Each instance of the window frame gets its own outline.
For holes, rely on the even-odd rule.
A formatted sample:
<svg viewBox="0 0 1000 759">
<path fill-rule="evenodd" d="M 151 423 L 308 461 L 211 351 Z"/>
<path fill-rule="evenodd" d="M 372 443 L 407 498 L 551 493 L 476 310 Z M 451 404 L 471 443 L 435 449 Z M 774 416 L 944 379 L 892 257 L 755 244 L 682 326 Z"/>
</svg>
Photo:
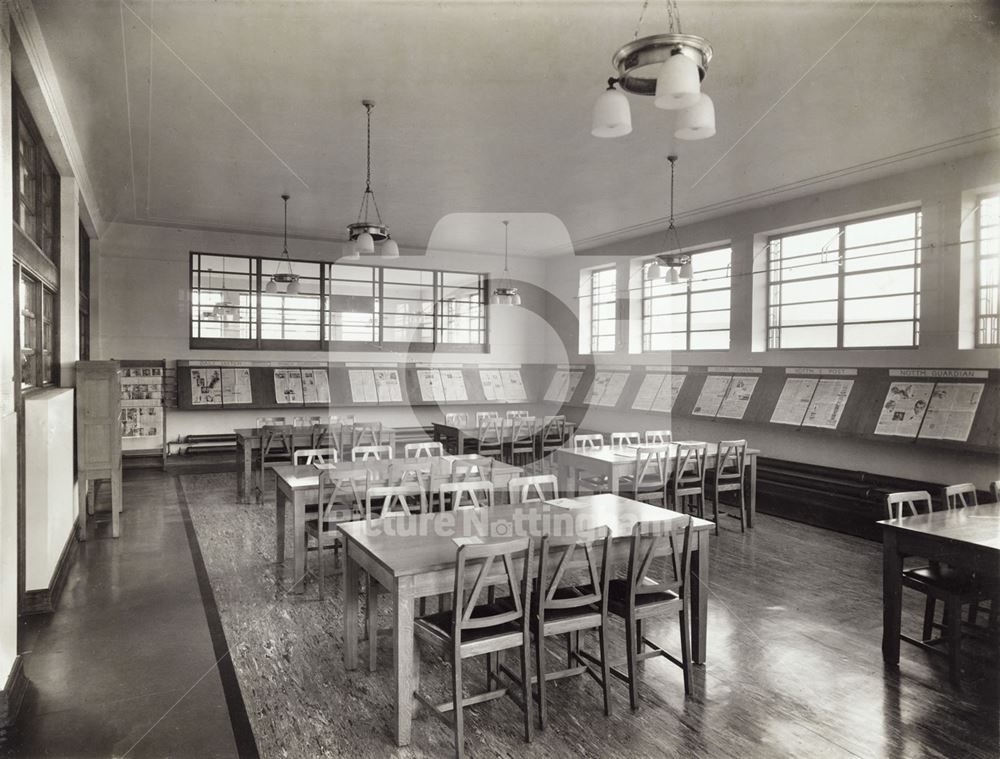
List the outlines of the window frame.
<svg viewBox="0 0 1000 759">
<path fill-rule="evenodd" d="M 615 353 L 618 349 L 618 275 L 616 263 L 587 270 L 587 290 L 586 297 L 589 303 L 588 326 L 588 355 Z M 611 296 L 610 301 L 597 301 L 595 297 L 595 278 L 610 270 L 614 275 L 614 285 L 610 288 Z M 613 328 L 611 335 L 613 342 L 611 349 L 600 350 L 596 347 L 597 341 L 600 337 L 607 337 L 607 334 L 598 334 L 595 327 L 599 322 L 612 322 Z M 608 302 L 612 305 L 613 316 L 609 319 L 601 319 L 596 317 L 597 305 L 606 305 Z"/>
<path fill-rule="evenodd" d="M 1000 204 L 1000 191 L 980 193 L 976 199 L 975 225 L 974 272 L 974 299 L 975 303 L 974 338 L 974 348 L 995 348 L 1000 346 L 1000 286 L 997 287 L 997 292 L 994 297 L 996 308 L 992 313 L 984 315 L 982 309 L 982 297 L 984 288 L 981 273 L 983 257 L 982 248 L 983 237 L 982 206 L 987 199 L 996 198 Z M 998 338 L 992 342 L 987 342 L 980 339 L 983 333 L 982 322 L 988 318 L 995 320 L 994 333 Z M 997 254 L 986 257 L 997 261 L 997 266 L 1000 266 L 1000 244 L 998 244 Z M 1000 225 L 996 230 L 1000 238 Z"/>
<path fill-rule="evenodd" d="M 61 233 L 60 192 L 61 179 L 28 106 L 15 82 L 12 89 L 13 224 L 26 238 L 34 243 L 45 258 L 58 267 Z M 20 177 L 22 167 L 20 151 L 20 144 L 22 133 L 26 134 L 33 143 L 32 168 L 34 185 L 32 189 L 33 221 L 30 231 L 20 223 L 22 197 Z M 51 181 L 51 195 L 47 204 L 44 200 L 46 179 Z M 46 250 L 47 242 L 51 243 L 51 250 Z"/>
<path fill-rule="evenodd" d="M 923 227 L 921 206 L 914 206 L 837 221 L 828 221 L 769 235 L 767 241 L 765 303 L 765 351 L 868 350 L 916 350 L 920 348 L 921 293 L 923 257 L 922 253 Z M 836 326 L 836 345 L 822 346 L 781 347 L 780 342 L 781 325 L 773 326 L 772 321 L 772 286 L 788 284 L 784 281 L 774 282 L 771 278 L 775 268 L 771 259 L 773 242 L 781 238 L 806 234 L 826 229 L 837 229 L 838 247 L 829 251 L 837 255 L 837 273 L 833 275 L 817 275 L 791 281 L 797 284 L 837 277 L 837 298 L 803 301 L 801 305 L 814 305 L 819 303 L 836 302 L 836 322 L 805 326 Z M 881 267 L 847 272 L 845 264 L 846 227 L 914 213 L 915 237 L 868 244 L 883 245 L 912 239 L 915 262 L 911 265 Z M 845 322 L 845 302 L 853 300 L 862 300 L 893 295 L 845 298 L 845 280 L 850 275 L 902 271 L 913 269 L 913 289 L 909 294 L 913 295 L 913 319 L 886 319 L 873 321 Z M 844 346 L 845 325 L 879 324 L 912 321 L 912 343 L 908 345 L 878 345 Z M 779 345 L 772 346 L 772 330 L 779 331 Z M 814 251 L 801 256 L 815 256 L 823 251 Z M 778 271 L 783 270 L 779 262 Z"/>
<path fill-rule="evenodd" d="M 660 298 L 676 297 L 669 294 L 647 296 L 647 264 L 654 262 L 656 257 L 643 260 L 640 264 L 639 323 L 639 354 L 657 354 L 684 351 L 728 351 L 732 343 L 732 290 L 733 286 L 732 259 L 733 254 L 732 245 L 728 243 L 724 245 L 716 245 L 684 251 L 684 254 L 690 256 L 693 264 L 695 257 L 702 254 L 717 253 L 723 251 L 729 251 L 729 263 L 725 266 L 727 286 L 693 291 L 692 283 L 696 281 L 695 275 L 685 281 L 684 297 L 685 301 L 685 309 L 684 348 L 646 348 L 647 336 L 646 325 L 648 302 Z M 727 336 L 727 346 L 722 348 L 711 348 L 691 347 L 692 323 L 692 294 L 727 292 L 729 296 L 728 307 L 724 309 L 699 310 L 693 313 L 699 314 L 725 310 L 729 312 L 729 320 L 725 329 Z M 723 330 L 699 330 L 693 332 L 719 332 Z M 655 333 L 651 332 L 647 334 L 676 334 L 671 332 L 663 333 Z M 650 313 L 648 317 L 658 316 Z"/>
<path fill-rule="evenodd" d="M 191 250 L 189 254 L 188 292 L 189 296 L 189 345 L 190 349 L 285 350 L 363 352 L 383 351 L 481 353 L 489 353 L 489 312 L 486 295 L 489 288 L 489 278 L 487 273 L 338 262 L 292 259 L 292 263 L 319 266 L 319 336 L 317 340 L 275 339 L 262 337 L 262 296 L 269 295 L 264 288 L 268 277 L 263 272 L 263 262 L 279 262 L 283 258 L 237 254 L 223 254 Z M 251 338 L 203 337 L 195 335 L 195 325 L 199 320 L 194 317 L 195 291 L 203 288 L 195 285 L 195 275 L 203 270 L 194 268 L 198 255 L 250 260 Z M 384 294 L 386 269 L 430 273 L 433 305 L 429 332 L 430 340 L 425 342 L 390 341 L 384 339 L 386 313 Z M 377 321 L 372 340 L 331 340 L 333 310 L 330 305 L 333 298 L 332 283 L 339 280 L 333 276 L 333 266 L 362 268 L 373 271 L 374 292 L 373 297 L 377 305 Z M 440 341 L 443 315 L 440 308 L 443 274 L 458 274 L 478 277 L 480 307 L 482 311 L 482 343 L 455 343 Z"/>
</svg>

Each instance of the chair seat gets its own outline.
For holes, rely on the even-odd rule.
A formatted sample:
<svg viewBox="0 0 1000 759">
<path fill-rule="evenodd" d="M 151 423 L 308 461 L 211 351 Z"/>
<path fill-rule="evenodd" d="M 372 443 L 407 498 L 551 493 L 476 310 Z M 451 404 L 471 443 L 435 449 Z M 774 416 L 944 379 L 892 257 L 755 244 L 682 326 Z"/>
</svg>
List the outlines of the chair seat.
<svg viewBox="0 0 1000 759">
<path fill-rule="evenodd" d="M 614 579 L 609 581 L 608 602 L 609 611 L 619 616 L 626 616 L 628 612 L 628 604 L 630 592 L 629 583 L 627 579 Z M 650 608 L 664 604 L 674 605 L 681 599 L 676 593 L 668 591 L 655 593 L 641 594 L 636 597 L 636 610 Z"/>
<path fill-rule="evenodd" d="M 487 627 L 479 628 L 465 628 L 463 632 L 462 645 L 477 643 L 489 639 L 496 643 L 503 643 L 502 647 L 513 647 L 522 645 L 522 629 L 515 621 Z M 416 634 L 442 644 L 451 643 L 454 633 L 454 622 L 452 609 L 420 617 L 415 620 L 414 627 Z M 491 616 L 509 611 L 509 607 L 499 603 L 485 604 L 474 607 L 472 619 Z"/>
<path fill-rule="evenodd" d="M 973 576 L 944 565 L 932 565 L 906 570 L 903 574 L 904 582 L 908 585 L 937 590 L 950 594 L 966 597 L 985 597 L 991 594 L 990 588 Z"/>
</svg>

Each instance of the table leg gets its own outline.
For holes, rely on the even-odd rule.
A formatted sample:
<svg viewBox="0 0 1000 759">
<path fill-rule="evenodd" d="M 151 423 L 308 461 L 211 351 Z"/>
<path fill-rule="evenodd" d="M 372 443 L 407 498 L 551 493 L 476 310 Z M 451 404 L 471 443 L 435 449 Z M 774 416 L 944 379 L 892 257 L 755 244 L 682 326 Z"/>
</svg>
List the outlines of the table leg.
<svg viewBox="0 0 1000 759">
<path fill-rule="evenodd" d="M 285 561 L 285 529 L 286 507 L 286 499 L 284 493 L 278 488 L 276 495 L 276 563 L 281 564 Z"/>
<path fill-rule="evenodd" d="M 78 487 L 79 491 L 78 502 L 78 532 L 80 541 L 86 541 L 88 538 L 88 517 L 89 511 L 88 504 L 89 496 L 88 487 L 89 481 L 83 473 L 78 473 Z"/>
<path fill-rule="evenodd" d="M 884 529 L 883 534 L 883 629 L 882 650 L 884 663 L 891 665 L 898 665 L 899 660 L 901 617 L 903 557 L 899 554 L 896 533 L 890 529 Z"/>
<path fill-rule="evenodd" d="M 410 744 L 414 695 L 413 670 L 414 648 L 414 604 L 412 578 L 408 576 L 395 579 L 393 586 L 392 600 L 394 611 L 394 665 L 396 689 L 396 718 L 395 722 L 396 742 L 398 746 L 405 746 Z"/>
<path fill-rule="evenodd" d="M 306 566 L 305 499 L 305 493 L 301 490 L 296 490 L 294 494 L 293 515 L 293 550 L 294 562 L 293 591 L 301 594 L 304 590 L 304 585 Z"/>
<path fill-rule="evenodd" d="M 239 502 L 246 502 L 248 494 L 252 487 L 251 479 L 252 471 L 252 464 L 251 449 L 242 438 L 237 438 L 237 462 L 240 469 L 237 478 L 237 492 Z"/>
<path fill-rule="evenodd" d="M 692 658 L 695 663 L 701 664 L 705 663 L 707 655 L 707 636 L 709 581 L 709 567 L 708 532 L 700 532 L 698 540 L 697 550 L 694 556 L 691 603 L 692 619 L 691 618 Z"/>
<path fill-rule="evenodd" d="M 112 471 L 111 480 L 111 499 L 112 521 L 112 537 L 117 539 L 120 535 L 120 515 L 122 511 L 122 471 L 120 467 Z"/>
<path fill-rule="evenodd" d="M 607 470 L 607 475 L 609 482 L 610 493 L 617 495 L 619 494 L 619 477 L 618 477 L 614 466 L 609 466 Z"/>
<path fill-rule="evenodd" d="M 750 472 L 749 485 L 750 489 L 749 498 L 749 506 L 747 514 L 747 528 L 753 528 L 756 511 L 757 475 L 757 455 L 750 455 Z"/>
<path fill-rule="evenodd" d="M 344 599 L 344 658 L 346 670 L 356 670 L 358 666 L 358 626 L 357 621 L 359 606 L 359 589 L 360 577 L 359 568 L 352 555 L 351 543 L 345 540 Z"/>
</svg>

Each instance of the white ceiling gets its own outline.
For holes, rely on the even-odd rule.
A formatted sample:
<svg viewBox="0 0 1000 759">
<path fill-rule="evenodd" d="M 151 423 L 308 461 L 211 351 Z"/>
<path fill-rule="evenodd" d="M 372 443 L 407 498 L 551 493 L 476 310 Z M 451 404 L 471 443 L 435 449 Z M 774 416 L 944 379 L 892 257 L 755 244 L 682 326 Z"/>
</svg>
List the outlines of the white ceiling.
<svg viewBox="0 0 1000 759">
<path fill-rule="evenodd" d="M 668 152 L 679 150 L 677 210 L 682 221 L 991 149 L 1000 146 L 1000 19 L 986 2 L 810 2 L 679 0 L 685 32 L 707 36 L 716 51 L 704 86 L 717 106 L 718 135 L 708 141 L 676 144 L 670 136 L 670 114 L 653 107 L 651 99 L 632 96 L 634 133 L 607 141 L 589 135 L 591 107 L 611 72 L 610 57 L 618 46 L 631 39 L 642 4 L 639 0 L 550 0 L 546 2 L 243 0 L 34 0 L 36 11 L 104 219 L 281 233 L 281 192 L 290 192 L 289 221 L 293 235 L 343 240 L 345 225 L 355 220 L 364 184 L 364 112 L 360 99 L 373 98 L 373 186 L 385 219 L 402 247 L 425 248 L 437 223 L 450 214 L 509 214 L 548 214 L 561 220 L 577 248 L 665 227 Z M 651 0 L 641 34 L 664 32 L 667 19 L 661 0 Z M 488 252 L 497 252 L 495 231 L 480 238 Z M 475 246 L 477 235 L 454 235 L 457 244 Z M 867 168 L 838 180 L 846 168 Z"/>
</svg>

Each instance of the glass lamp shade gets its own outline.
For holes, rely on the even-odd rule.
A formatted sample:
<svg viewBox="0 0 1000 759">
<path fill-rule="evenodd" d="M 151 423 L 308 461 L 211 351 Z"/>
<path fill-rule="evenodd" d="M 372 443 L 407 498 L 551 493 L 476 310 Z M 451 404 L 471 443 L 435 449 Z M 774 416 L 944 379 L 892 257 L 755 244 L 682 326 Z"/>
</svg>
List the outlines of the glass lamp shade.
<svg viewBox="0 0 1000 759">
<path fill-rule="evenodd" d="M 627 98 L 624 93 L 617 89 L 612 88 L 604 91 L 598 98 L 594 106 L 591 135 L 598 137 L 609 138 L 628 135 L 632 130 L 630 106 Z"/>
<path fill-rule="evenodd" d="M 697 140 L 709 138 L 716 134 L 715 115 L 713 100 L 706 94 L 702 94 L 695 104 L 679 112 L 676 125 L 675 136 L 680 139 L 689 140 Z"/>
<path fill-rule="evenodd" d="M 647 271 L 647 279 L 660 279 L 663 275 L 663 268 L 659 261 L 654 261 L 649 267 Z"/>
<path fill-rule="evenodd" d="M 370 233 L 365 232 L 358 236 L 355 242 L 357 252 L 361 254 L 374 254 L 374 240 Z"/>
<path fill-rule="evenodd" d="M 343 244 L 341 260 L 351 260 L 355 261 L 361 259 L 356 245 L 354 241 L 349 241 Z"/>
<path fill-rule="evenodd" d="M 686 280 L 691 279 L 693 271 L 692 264 L 690 260 L 689 260 L 680 266 L 679 275 L 681 279 Z"/>
<path fill-rule="evenodd" d="M 399 249 L 397 244 L 393 239 L 389 238 L 381 245 L 380 252 L 381 257 L 390 259 L 399 258 Z"/>
<path fill-rule="evenodd" d="M 292 295 L 300 293 L 300 284 L 298 280 L 294 280 L 289 282 L 286 288 L 286 293 Z"/>
<path fill-rule="evenodd" d="M 267 282 L 264 290 L 268 293 L 277 293 L 277 283 L 272 279 Z"/>
<path fill-rule="evenodd" d="M 697 64 L 691 59 L 682 54 L 673 54 L 664 62 L 657 77 L 654 103 L 656 107 L 668 110 L 674 110 L 688 108 L 696 103 L 700 95 L 700 77 Z"/>
<path fill-rule="evenodd" d="M 669 267 L 667 272 L 666 279 L 667 283 L 673 284 L 678 282 L 678 274 L 677 269 L 673 267 Z"/>
</svg>

